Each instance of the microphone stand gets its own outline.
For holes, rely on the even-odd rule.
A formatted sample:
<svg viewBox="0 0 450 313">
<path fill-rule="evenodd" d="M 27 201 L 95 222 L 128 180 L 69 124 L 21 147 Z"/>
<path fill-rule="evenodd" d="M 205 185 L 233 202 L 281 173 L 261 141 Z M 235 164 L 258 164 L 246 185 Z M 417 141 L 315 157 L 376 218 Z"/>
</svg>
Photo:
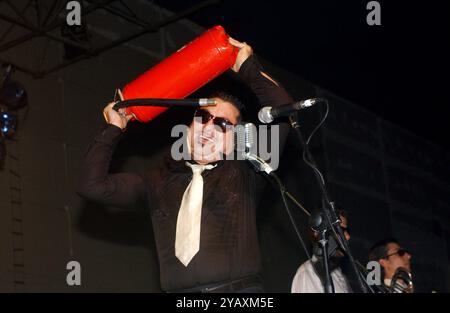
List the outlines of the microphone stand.
<svg viewBox="0 0 450 313">
<path fill-rule="evenodd" d="M 286 196 L 309 217 L 310 222 L 309 223 L 311 227 L 317 229 L 321 235 L 319 243 L 322 249 L 321 256 L 327 255 L 322 263 L 327 262 L 323 265 L 326 269 L 326 284 L 316 268 L 315 270 L 321 281 L 324 285 L 324 290 L 331 293 L 334 292 L 334 288 L 329 268 L 328 258 L 330 254 L 329 247 L 329 240 L 323 241 L 325 235 L 327 234 L 323 231 L 327 231 L 327 224 L 324 223 L 322 215 L 318 211 L 314 211 L 312 214 L 297 201 L 293 195 L 289 193 L 284 185 L 271 167 L 266 162 L 256 155 L 249 153 L 245 153 L 244 156 L 253 166 L 257 172 L 265 172 L 270 179 L 271 177 L 276 184 L 277 184 L 283 200 L 286 209 L 292 224 L 300 242 L 309 260 L 313 260 L 312 259 L 300 234 L 286 200 Z M 372 293 L 376 292 L 368 285 L 368 287 Z M 362 272 L 358 272 L 358 277 L 363 276 Z M 361 264 L 357 262 L 358 265 L 364 268 Z M 336 248 L 333 248 L 332 252 Z"/>
<path fill-rule="evenodd" d="M 323 230 L 325 231 L 320 232 L 319 243 L 321 247 L 323 256 L 323 265 L 325 273 L 325 277 L 324 288 L 325 293 L 335 293 L 334 285 L 331 276 L 331 272 L 329 267 L 328 246 L 328 237 L 327 230 Z"/>
<path fill-rule="evenodd" d="M 329 264 L 329 237 L 328 233 L 329 231 L 328 226 L 324 220 L 322 212 L 318 211 L 314 211 L 309 220 L 309 224 L 311 228 L 319 233 L 319 237 L 318 244 L 321 250 L 321 256 L 323 269 L 324 277 L 321 278 L 323 285 L 325 293 L 335 293 L 335 288 L 331 276 L 331 272 Z M 319 271 L 316 271 L 318 275 L 319 275 Z"/>
<path fill-rule="evenodd" d="M 329 232 L 330 230 L 334 233 L 341 248 L 348 256 L 354 272 L 358 280 L 362 292 L 367 293 L 367 289 L 362 280 L 359 272 L 356 266 L 355 261 L 349 247 L 348 243 L 340 226 L 340 220 L 337 215 L 335 210 L 334 203 L 329 198 L 324 178 L 317 169 L 316 163 L 302 135 L 298 121 L 298 115 L 295 113 L 289 117 L 291 126 L 294 130 L 305 153 L 308 159 L 309 164 L 314 170 L 314 174 L 317 180 L 322 196 L 322 210 L 325 221 L 322 220 L 322 223 L 325 223 L 325 231 L 320 232 L 320 238 L 319 242 L 323 251 L 323 260 L 325 275 L 325 284 L 324 288 L 325 292 L 334 292 L 334 287 L 331 278 L 331 274 L 329 270 L 329 258 L 327 249 Z"/>
</svg>

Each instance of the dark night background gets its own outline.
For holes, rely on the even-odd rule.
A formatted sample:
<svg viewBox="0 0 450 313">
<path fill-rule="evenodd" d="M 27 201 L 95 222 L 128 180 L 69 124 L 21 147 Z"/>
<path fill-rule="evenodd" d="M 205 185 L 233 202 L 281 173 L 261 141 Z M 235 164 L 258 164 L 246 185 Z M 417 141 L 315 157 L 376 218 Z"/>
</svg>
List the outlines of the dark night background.
<svg viewBox="0 0 450 313">
<path fill-rule="evenodd" d="M 206 28 L 218 24 L 223 25 L 231 35 L 252 45 L 255 51 L 273 63 L 345 98 L 449 150 L 450 146 L 447 136 L 449 94 L 447 90 L 449 64 L 448 60 L 449 52 L 448 41 L 450 37 L 449 3 L 444 1 L 379 1 L 381 8 L 381 26 L 368 26 L 366 22 L 367 11 L 366 4 L 370 1 L 285 1 L 247 1 L 227 0 L 192 15 L 190 19 Z M 163 0 L 155 3 L 177 12 L 199 3 L 199 0 Z"/>
</svg>

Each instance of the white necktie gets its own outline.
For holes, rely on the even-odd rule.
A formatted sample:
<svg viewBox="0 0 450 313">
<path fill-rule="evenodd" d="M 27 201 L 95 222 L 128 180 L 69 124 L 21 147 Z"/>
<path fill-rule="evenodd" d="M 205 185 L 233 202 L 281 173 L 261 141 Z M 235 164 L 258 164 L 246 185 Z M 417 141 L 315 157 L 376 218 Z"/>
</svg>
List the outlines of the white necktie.
<svg viewBox="0 0 450 313">
<path fill-rule="evenodd" d="M 191 181 L 184 192 L 178 215 L 177 221 L 175 245 L 175 255 L 186 267 L 199 250 L 200 240 L 201 213 L 202 209 L 203 191 L 203 178 L 201 175 L 204 170 L 209 170 L 215 167 L 215 165 L 209 165 L 191 164 L 186 161 L 186 165 L 190 167 L 194 173 Z"/>
</svg>

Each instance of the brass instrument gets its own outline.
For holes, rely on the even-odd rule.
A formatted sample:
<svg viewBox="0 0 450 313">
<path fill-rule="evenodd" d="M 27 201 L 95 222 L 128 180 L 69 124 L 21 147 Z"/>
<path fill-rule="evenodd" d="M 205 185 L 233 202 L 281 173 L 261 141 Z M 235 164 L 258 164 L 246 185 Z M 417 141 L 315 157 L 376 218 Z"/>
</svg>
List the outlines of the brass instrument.
<svg viewBox="0 0 450 313">
<path fill-rule="evenodd" d="M 406 269 L 402 267 L 398 267 L 391 281 L 391 283 L 389 287 L 389 293 L 412 293 L 414 292 L 414 288 L 411 273 Z"/>
<path fill-rule="evenodd" d="M 379 285 L 375 285 L 369 286 L 370 291 L 374 293 L 414 293 L 414 288 L 411 273 L 406 269 L 402 267 L 398 267 L 392 278 L 390 286 L 387 286 L 382 283 Z M 356 261 L 356 263 L 360 269 L 360 273 L 364 279 L 368 274 L 366 269 L 360 262 Z"/>
</svg>

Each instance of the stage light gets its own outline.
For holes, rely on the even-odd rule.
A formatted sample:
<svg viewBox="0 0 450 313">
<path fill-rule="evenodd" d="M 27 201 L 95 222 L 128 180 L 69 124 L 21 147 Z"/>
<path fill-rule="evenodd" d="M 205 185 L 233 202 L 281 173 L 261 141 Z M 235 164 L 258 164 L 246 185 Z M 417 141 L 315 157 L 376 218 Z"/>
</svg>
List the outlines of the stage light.
<svg viewBox="0 0 450 313">
<path fill-rule="evenodd" d="M 17 129 L 18 119 L 16 114 L 9 112 L 1 112 L 0 119 L 0 131 L 1 135 L 0 136 L 4 138 L 9 139 L 13 137 Z"/>
<path fill-rule="evenodd" d="M 7 65 L 3 74 L 0 84 L 0 104 L 2 104 L 12 111 L 15 111 L 24 107 L 28 104 L 28 98 L 27 93 L 23 85 L 10 79 L 13 70 L 11 65 Z"/>
<path fill-rule="evenodd" d="M 24 107 L 28 104 L 28 100 L 27 93 L 24 88 L 21 84 L 16 82 L 11 81 L 5 83 L 2 87 L 0 91 L 0 103 L 4 104 L 7 108 L 14 111 L 20 109 Z"/>
</svg>

